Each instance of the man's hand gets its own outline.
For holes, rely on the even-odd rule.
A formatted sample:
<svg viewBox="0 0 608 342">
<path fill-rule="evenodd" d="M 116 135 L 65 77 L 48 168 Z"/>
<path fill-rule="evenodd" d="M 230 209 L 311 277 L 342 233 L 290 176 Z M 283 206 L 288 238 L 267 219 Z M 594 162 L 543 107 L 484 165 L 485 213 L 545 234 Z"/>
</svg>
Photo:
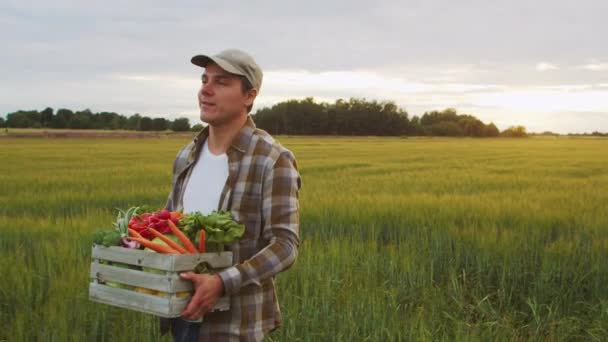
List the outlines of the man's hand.
<svg viewBox="0 0 608 342">
<path fill-rule="evenodd" d="M 207 274 L 198 274 L 191 272 L 181 273 L 180 275 L 182 279 L 191 280 L 194 286 L 195 292 L 190 302 L 186 308 L 182 313 L 181 318 L 188 320 L 196 320 L 200 318 L 214 307 L 216 303 L 223 293 L 224 289 L 222 279 L 216 274 L 211 275 Z"/>
</svg>

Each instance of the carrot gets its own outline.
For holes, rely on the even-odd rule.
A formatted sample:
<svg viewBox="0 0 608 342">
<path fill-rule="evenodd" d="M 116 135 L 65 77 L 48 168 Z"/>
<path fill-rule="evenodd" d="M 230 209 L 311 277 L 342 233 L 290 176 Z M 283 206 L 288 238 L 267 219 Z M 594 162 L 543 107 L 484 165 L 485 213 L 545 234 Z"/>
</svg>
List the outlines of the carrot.
<svg viewBox="0 0 608 342">
<path fill-rule="evenodd" d="M 198 253 L 196 249 L 192 243 L 184 233 L 179 230 L 171 220 L 167 220 L 167 223 L 169 227 L 172 231 L 177 237 L 184 246 L 189 253 Z"/>
<path fill-rule="evenodd" d="M 142 245 L 155 251 L 159 253 L 168 254 L 179 254 L 179 252 L 167 246 L 156 243 L 154 243 L 144 238 L 142 238 L 132 237 L 131 240 L 139 242 Z"/>
<path fill-rule="evenodd" d="M 198 249 L 200 253 L 205 253 L 205 232 L 203 229 L 201 229 L 199 235 L 199 247 Z"/>
<path fill-rule="evenodd" d="M 128 229 L 128 230 L 132 237 L 142 238 L 144 237 L 140 235 L 136 230 L 129 228 Z"/>
<path fill-rule="evenodd" d="M 149 227 L 149 231 L 154 235 L 159 238 L 164 242 L 171 248 L 177 251 L 182 254 L 188 254 L 187 250 L 175 242 L 156 230 L 156 229 Z"/>
</svg>

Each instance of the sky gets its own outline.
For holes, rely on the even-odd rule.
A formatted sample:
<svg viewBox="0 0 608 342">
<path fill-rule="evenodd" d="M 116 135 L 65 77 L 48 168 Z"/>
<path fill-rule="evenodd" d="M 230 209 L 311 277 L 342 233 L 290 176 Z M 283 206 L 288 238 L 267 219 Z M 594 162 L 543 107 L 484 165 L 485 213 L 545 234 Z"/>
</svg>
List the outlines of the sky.
<svg viewBox="0 0 608 342">
<path fill-rule="evenodd" d="M 53 108 L 86 109 L 172 118 L 185 116 L 198 123 L 197 93 L 202 69 L 189 63 L 195 54 L 214 54 L 228 48 L 239 48 L 252 54 L 264 71 L 263 85 L 252 111 L 285 100 L 312 97 L 319 103 L 354 97 L 395 102 L 411 116 L 454 107 L 459 113 L 474 115 L 486 123 L 494 122 L 501 130 L 519 124 L 534 132 L 550 131 L 562 133 L 608 132 L 608 19 L 608 0 L 526 0 L 496 1 L 466 0 L 355 1 L 177 1 L 136 0 L 126 1 L 62 0 L 54 1 L 0 0 L 0 115 L 19 110 Z"/>
</svg>

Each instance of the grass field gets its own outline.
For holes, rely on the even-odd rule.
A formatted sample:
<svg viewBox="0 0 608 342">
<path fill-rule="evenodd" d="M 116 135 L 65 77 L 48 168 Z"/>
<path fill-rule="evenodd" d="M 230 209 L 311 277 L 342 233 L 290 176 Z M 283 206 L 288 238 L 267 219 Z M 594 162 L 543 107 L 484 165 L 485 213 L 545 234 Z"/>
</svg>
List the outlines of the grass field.
<svg viewBox="0 0 608 342">
<path fill-rule="evenodd" d="M 300 193 L 302 246 L 295 266 L 277 278 L 285 326 L 271 336 L 273 341 L 542 340 L 608 341 L 608 139 L 541 138 L 523 139 L 280 138 L 281 142 L 296 153 L 304 185 Z M 162 207 L 170 189 L 171 164 L 179 147 L 188 140 L 183 137 L 142 139 L 0 139 L 0 341 L 158 341 L 157 321 L 151 316 L 89 302 L 87 289 L 92 230 L 109 226 L 116 216 L 113 209 L 145 204 Z"/>
</svg>

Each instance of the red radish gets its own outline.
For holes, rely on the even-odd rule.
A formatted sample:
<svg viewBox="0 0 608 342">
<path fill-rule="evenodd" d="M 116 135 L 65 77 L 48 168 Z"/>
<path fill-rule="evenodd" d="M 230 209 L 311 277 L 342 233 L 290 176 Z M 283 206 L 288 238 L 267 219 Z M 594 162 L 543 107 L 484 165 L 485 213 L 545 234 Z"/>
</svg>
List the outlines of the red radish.
<svg viewBox="0 0 608 342">
<path fill-rule="evenodd" d="M 164 209 L 157 213 L 157 217 L 160 219 L 167 220 L 165 219 L 170 219 L 171 216 L 169 211 L 166 209 Z"/>
</svg>

